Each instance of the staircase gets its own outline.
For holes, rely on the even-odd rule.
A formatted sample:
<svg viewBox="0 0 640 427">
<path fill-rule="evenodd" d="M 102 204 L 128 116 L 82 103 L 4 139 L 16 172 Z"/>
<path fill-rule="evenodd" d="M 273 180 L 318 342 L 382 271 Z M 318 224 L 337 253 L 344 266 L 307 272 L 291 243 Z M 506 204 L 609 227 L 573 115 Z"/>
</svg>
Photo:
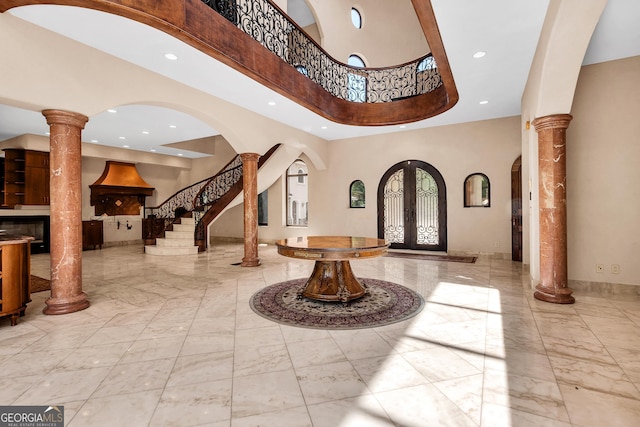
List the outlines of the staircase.
<svg viewBox="0 0 640 427">
<path fill-rule="evenodd" d="M 145 253 L 153 255 L 179 255 L 196 254 L 207 249 L 207 227 L 213 221 L 227 208 L 242 202 L 242 164 L 239 154 L 213 177 L 196 183 L 179 191 L 156 207 L 145 207 L 147 218 L 143 218 L 143 238 L 145 242 Z M 300 154 L 299 149 L 277 144 L 260 157 L 257 165 L 262 184 L 260 191 L 264 191 L 280 177 L 282 173 Z M 270 159 L 269 167 L 263 168 Z"/>
<path fill-rule="evenodd" d="M 191 218 L 180 218 L 180 223 L 173 223 L 173 231 L 165 231 L 165 238 L 156 238 L 156 245 L 145 245 L 145 253 L 152 255 L 198 255 L 198 246 L 194 244 L 195 219 Z"/>
</svg>

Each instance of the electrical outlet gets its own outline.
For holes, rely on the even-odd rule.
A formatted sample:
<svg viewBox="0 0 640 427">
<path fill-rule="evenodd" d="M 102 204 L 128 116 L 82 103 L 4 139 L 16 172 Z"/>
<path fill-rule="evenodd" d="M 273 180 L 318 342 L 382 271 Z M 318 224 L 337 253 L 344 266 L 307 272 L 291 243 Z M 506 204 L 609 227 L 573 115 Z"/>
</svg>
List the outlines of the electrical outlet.
<svg viewBox="0 0 640 427">
<path fill-rule="evenodd" d="M 596 272 L 599 273 L 604 273 L 604 264 L 596 264 Z"/>
<path fill-rule="evenodd" d="M 618 264 L 612 264 L 611 267 L 611 273 L 614 274 L 620 274 L 620 265 Z"/>
<path fill-rule="evenodd" d="M 500 242 L 499 241 L 495 241 L 494 243 L 494 247 L 497 248 L 501 247 L 500 246 Z"/>
</svg>

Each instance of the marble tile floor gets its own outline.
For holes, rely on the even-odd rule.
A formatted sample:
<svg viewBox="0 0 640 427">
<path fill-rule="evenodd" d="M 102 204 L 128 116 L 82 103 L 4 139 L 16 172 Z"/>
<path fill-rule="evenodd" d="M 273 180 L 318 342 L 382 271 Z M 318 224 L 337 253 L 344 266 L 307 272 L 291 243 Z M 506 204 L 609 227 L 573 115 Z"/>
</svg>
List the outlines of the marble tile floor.
<svg viewBox="0 0 640 427">
<path fill-rule="evenodd" d="M 242 245 L 216 245 L 200 255 L 168 258 L 145 255 L 138 245 L 83 252 L 83 287 L 92 304 L 86 311 L 50 317 L 41 312 L 49 292 L 36 293 L 17 326 L 11 327 L 8 318 L 0 321 L 0 405 L 64 405 L 66 425 L 76 427 L 107 426 L 194 426 L 355 427 L 400 426 L 635 426 L 640 425 L 640 300 L 575 294 L 575 305 L 556 305 L 533 300 L 520 264 L 480 257 L 475 264 L 468 264 L 386 258 L 353 261 L 355 275 L 400 283 L 421 293 L 427 301 L 422 313 L 410 320 L 379 328 L 344 331 L 328 331 L 282 326 L 254 314 L 247 303 L 252 294 L 266 285 L 310 275 L 313 262 L 282 257 L 270 246 L 260 248 L 261 267 L 247 268 L 232 265 L 242 259 Z M 32 273 L 49 278 L 49 256 L 41 253 L 32 258 Z"/>
</svg>

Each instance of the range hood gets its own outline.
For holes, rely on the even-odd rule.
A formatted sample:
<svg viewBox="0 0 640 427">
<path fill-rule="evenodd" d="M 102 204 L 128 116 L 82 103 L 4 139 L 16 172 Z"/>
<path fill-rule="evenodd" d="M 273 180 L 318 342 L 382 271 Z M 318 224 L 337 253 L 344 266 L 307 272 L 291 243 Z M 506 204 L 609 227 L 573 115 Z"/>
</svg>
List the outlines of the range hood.
<svg viewBox="0 0 640 427">
<path fill-rule="evenodd" d="M 151 187 L 139 174 L 136 168 L 135 164 L 115 161 L 107 161 L 102 175 L 90 186 L 91 192 L 90 204 L 95 207 L 95 215 L 100 216 L 105 214 L 110 216 L 121 215 L 141 215 L 140 209 L 145 206 L 145 198 L 152 195 L 155 188 Z"/>
</svg>

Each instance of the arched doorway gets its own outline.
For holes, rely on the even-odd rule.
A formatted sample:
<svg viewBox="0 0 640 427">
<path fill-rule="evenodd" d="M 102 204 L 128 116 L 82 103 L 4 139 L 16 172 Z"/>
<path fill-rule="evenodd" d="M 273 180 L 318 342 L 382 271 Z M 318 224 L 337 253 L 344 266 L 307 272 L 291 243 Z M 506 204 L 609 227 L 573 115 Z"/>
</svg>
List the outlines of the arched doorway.
<svg viewBox="0 0 640 427">
<path fill-rule="evenodd" d="M 394 165 L 383 175 L 378 188 L 378 237 L 386 239 L 392 248 L 416 249 L 438 251 L 446 251 L 447 247 L 446 210 L 446 186 L 440 173 L 432 166 L 426 162 L 415 160 L 407 160 Z"/>
<path fill-rule="evenodd" d="M 511 169 L 511 195 L 512 213 L 511 217 L 512 227 L 512 261 L 522 261 L 522 244 L 523 240 L 522 233 L 522 176 L 521 155 L 514 162 Z"/>
</svg>

